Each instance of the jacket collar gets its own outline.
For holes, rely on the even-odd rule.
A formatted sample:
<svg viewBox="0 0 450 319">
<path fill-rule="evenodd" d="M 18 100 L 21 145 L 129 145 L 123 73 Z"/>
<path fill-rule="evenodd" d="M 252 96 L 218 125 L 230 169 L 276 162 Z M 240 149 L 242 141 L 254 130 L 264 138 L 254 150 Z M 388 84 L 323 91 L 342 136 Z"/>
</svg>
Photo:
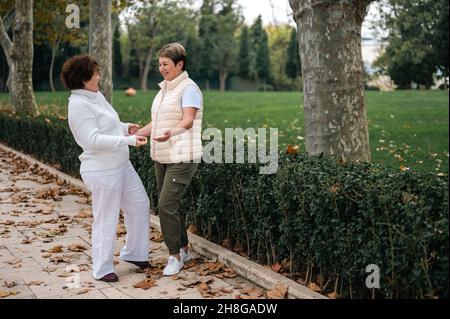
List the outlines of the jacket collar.
<svg viewBox="0 0 450 319">
<path fill-rule="evenodd" d="M 187 71 L 185 71 L 178 76 L 178 77 L 171 81 L 167 81 L 165 80 L 159 83 L 158 85 L 159 85 L 161 89 L 169 90 L 169 91 L 173 90 L 183 81 L 189 78 Z"/>
<path fill-rule="evenodd" d="M 80 89 L 74 89 L 76 90 L 72 90 L 71 93 L 76 95 L 80 95 L 88 98 L 94 100 L 98 97 L 100 93 L 99 91 L 95 92 L 89 91 L 90 90 Z"/>
</svg>

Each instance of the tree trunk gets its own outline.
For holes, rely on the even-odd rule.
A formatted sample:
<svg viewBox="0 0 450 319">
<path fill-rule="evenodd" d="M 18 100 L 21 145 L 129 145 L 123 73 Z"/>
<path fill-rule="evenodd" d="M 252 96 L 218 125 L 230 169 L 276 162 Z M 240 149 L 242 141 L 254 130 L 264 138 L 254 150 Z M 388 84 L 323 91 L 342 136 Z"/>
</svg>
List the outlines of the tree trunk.
<svg viewBox="0 0 450 319">
<path fill-rule="evenodd" d="M 141 84 L 141 88 L 143 91 L 147 91 L 148 89 L 148 76 L 150 71 L 151 65 L 151 60 L 153 56 L 154 49 L 153 45 L 147 52 L 145 64 L 144 69 L 142 75 Z"/>
<path fill-rule="evenodd" d="M 90 0 L 90 12 L 89 49 L 89 53 L 99 64 L 101 76 L 100 85 L 100 89 L 108 101 L 112 104 L 112 92 L 113 88 L 112 75 L 112 39 L 111 16 L 112 5 L 110 0 Z"/>
<path fill-rule="evenodd" d="M 145 66 L 145 53 L 144 51 L 139 49 L 135 49 L 136 54 L 138 59 L 139 75 L 139 81 L 140 85 L 142 85 L 143 79 L 144 70 Z"/>
<path fill-rule="evenodd" d="M 306 147 L 307 151 L 311 154 L 318 154 L 322 153 L 336 155 L 346 160 L 371 161 L 364 89 L 363 66 L 361 48 L 361 27 L 369 5 L 372 0 L 357 0 L 353 1 L 339 0 L 290 0 L 290 5 L 294 12 L 294 18 L 297 23 L 300 53 L 304 86 L 304 100 Z"/>
<path fill-rule="evenodd" d="M 10 94 L 11 104 L 15 112 L 19 114 L 23 114 L 36 115 L 38 112 L 32 85 L 33 48 L 33 0 L 17 0 L 15 6 L 15 24 L 13 30 L 13 38 L 14 42 L 11 41 L 0 16 L 0 42 L 3 48 L 10 69 L 7 83 Z"/>
<path fill-rule="evenodd" d="M 53 76 L 53 72 L 56 55 L 59 48 L 60 42 L 60 38 L 56 38 L 54 42 L 52 48 L 51 62 L 49 72 L 49 79 L 50 85 L 52 92 L 55 92 L 56 90 L 54 85 Z"/>
<path fill-rule="evenodd" d="M 205 87 L 208 92 L 210 89 L 210 83 L 209 79 L 205 79 Z"/>
<path fill-rule="evenodd" d="M 219 75 L 220 85 L 220 90 L 221 92 L 225 92 L 226 88 L 226 82 L 228 75 L 227 71 L 221 70 Z"/>
</svg>

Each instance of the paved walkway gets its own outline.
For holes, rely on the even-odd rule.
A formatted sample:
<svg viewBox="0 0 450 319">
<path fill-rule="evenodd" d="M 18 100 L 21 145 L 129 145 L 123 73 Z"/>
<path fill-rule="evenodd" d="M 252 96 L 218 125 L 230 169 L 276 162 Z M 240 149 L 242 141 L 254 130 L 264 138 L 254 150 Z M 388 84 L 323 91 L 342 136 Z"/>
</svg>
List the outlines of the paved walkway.
<svg viewBox="0 0 450 319">
<path fill-rule="evenodd" d="M 191 298 L 195 299 L 208 298 L 265 298 L 265 291 L 249 281 L 239 276 L 231 269 L 218 262 L 199 257 L 188 263 L 179 275 L 170 277 L 162 277 L 162 270 L 165 264 L 168 252 L 158 231 L 151 228 L 150 269 L 141 271 L 136 267 L 119 259 L 118 254 L 124 242 L 126 233 L 122 217 L 117 230 L 116 252 L 114 257 L 115 270 L 120 279 L 117 283 L 108 283 L 97 281 L 91 277 L 91 254 L 90 235 L 92 220 L 89 195 L 59 179 L 45 170 L 33 165 L 6 151 L 0 145 L 0 298 L 171 298 Z"/>
</svg>

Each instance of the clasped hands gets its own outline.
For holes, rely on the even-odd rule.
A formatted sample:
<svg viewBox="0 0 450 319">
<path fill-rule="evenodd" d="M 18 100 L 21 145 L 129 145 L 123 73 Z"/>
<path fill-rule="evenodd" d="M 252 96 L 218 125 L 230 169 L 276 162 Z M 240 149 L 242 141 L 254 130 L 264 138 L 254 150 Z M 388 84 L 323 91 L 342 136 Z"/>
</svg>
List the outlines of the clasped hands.
<svg viewBox="0 0 450 319">
<path fill-rule="evenodd" d="M 158 142 L 164 142 L 168 140 L 171 136 L 171 130 L 167 130 L 163 135 L 155 137 L 152 139 Z M 130 135 L 134 135 L 139 132 L 140 127 L 138 124 L 129 124 L 128 132 Z M 136 135 L 136 146 L 142 146 L 146 144 L 147 144 L 147 138 L 144 136 Z"/>
</svg>

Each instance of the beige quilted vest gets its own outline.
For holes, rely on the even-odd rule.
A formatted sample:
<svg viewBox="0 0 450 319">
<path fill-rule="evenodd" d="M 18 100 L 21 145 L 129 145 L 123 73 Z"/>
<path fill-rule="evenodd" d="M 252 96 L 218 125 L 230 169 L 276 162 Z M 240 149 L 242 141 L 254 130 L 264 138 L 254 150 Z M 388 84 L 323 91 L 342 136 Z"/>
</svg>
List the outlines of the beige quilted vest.
<svg viewBox="0 0 450 319">
<path fill-rule="evenodd" d="M 189 78 L 188 72 L 184 72 L 172 81 L 164 81 L 159 84 L 161 89 L 155 98 L 153 102 L 151 111 L 152 115 L 152 137 L 158 136 L 162 136 L 166 130 L 176 127 L 182 119 L 182 105 L 181 105 L 183 90 L 189 85 L 196 83 Z M 158 142 L 151 139 L 150 146 L 151 158 L 155 161 L 165 164 L 184 162 L 200 162 L 202 155 L 201 129 L 203 109 L 203 101 L 202 108 L 197 111 L 192 128 L 178 135 L 171 137 L 167 142 Z"/>
</svg>

